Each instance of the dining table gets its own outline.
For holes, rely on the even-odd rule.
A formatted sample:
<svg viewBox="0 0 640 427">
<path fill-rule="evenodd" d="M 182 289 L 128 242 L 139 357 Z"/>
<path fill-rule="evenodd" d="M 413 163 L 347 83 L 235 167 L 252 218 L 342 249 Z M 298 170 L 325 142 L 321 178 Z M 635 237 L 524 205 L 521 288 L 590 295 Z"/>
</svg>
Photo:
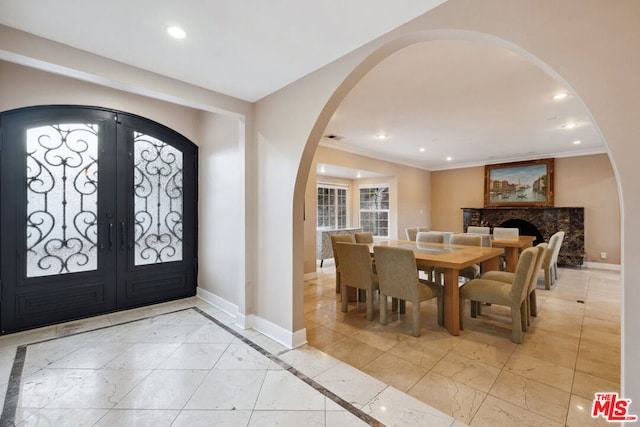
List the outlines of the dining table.
<svg viewBox="0 0 640 427">
<path fill-rule="evenodd" d="M 509 236 L 504 236 L 496 237 L 492 235 L 492 246 L 502 248 L 504 249 L 505 257 L 505 271 L 510 272 L 515 272 L 517 265 L 520 251 L 532 246 L 536 237 L 527 235 Z"/>
<path fill-rule="evenodd" d="M 459 335 L 460 331 L 459 292 L 459 270 L 474 264 L 480 264 L 481 271 L 498 270 L 499 262 L 499 256 L 504 253 L 504 248 L 432 243 L 422 243 L 404 240 L 389 240 L 387 241 L 379 241 L 369 244 L 370 251 L 373 255 L 373 246 L 388 246 L 409 249 L 413 251 L 418 266 L 424 265 L 442 268 L 444 281 L 443 286 L 444 326 L 452 335 Z"/>
</svg>

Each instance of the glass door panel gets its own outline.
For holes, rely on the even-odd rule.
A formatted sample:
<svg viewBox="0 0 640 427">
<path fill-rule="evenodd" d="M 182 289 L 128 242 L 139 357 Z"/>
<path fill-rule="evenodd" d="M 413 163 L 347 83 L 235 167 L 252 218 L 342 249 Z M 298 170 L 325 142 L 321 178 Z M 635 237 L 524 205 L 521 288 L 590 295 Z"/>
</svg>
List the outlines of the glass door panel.
<svg viewBox="0 0 640 427">
<path fill-rule="evenodd" d="M 137 266 L 182 260 L 183 216 L 183 154 L 174 147 L 158 139 L 139 132 L 134 132 L 134 175 L 135 265 Z"/>
<path fill-rule="evenodd" d="M 26 274 L 28 278 L 87 271 L 96 271 L 98 267 L 98 142 L 99 126 L 95 124 L 66 124 L 62 123 L 26 129 L 26 249 Z"/>
</svg>

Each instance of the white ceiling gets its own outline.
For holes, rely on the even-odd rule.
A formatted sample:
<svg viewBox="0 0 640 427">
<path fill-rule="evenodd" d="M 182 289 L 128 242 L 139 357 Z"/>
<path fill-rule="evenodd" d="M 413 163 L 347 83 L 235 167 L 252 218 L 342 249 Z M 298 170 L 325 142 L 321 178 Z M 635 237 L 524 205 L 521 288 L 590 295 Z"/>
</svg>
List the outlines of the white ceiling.
<svg viewBox="0 0 640 427">
<path fill-rule="evenodd" d="M 569 93 L 567 89 L 528 60 L 506 49 L 478 42 L 464 41 L 431 41 L 413 45 L 396 53 L 381 63 L 364 77 L 339 106 L 324 134 L 340 137 L 332 140 L 324 138 L 322 144 L 430 170 L 445 169 L 511 161 L 601 153 L 605 151 L 603 142 L 583 104 L 571 94 L 563 100 L 555 101 L 552 96 L 559 92 Z M 563 128 L 568 122 L 578 125 L 571 129 Z M 387 136 L 384 140 L 376 139 L 379 134 Z"/>
<path fill-rule="evenodd" d="M 445 0 L 332 0 L 314 1 L 288 0 L 250 1 L 224 0 L 119 0 L 101 1 L 71 0 L 0 0 L 0 24 L 21 30 L 118 61 L 251 102 L 258 100 L 440 4 Z M 393 55 L 373 69 L 352 91 L 337 110 L 325 133 L 343 136 L 341 141 L 323 139 L 323 144 L 366 155 L 433 170 L 528 159 L 598 153 L 605 152 L 604 145 L 580 101 L 572 96 L 558 103 L 550 98 L 557 90 L 567 90 L 545 73 L 518 55 L 497 47 L 462 41 L 433 41 L 411 46 Z M 180 24 L 188 34 L 185 40 L 170 39 L 166 34 L 166 26 Z M 572 120 L 579 125 L 571 131 L 560 126 Z M 389 137 L 385 141 L 374 139 L 381 132 Z"/>
<path fill-rule="evenodd" d="M 363 179 L 380 178 L 388 177 L 388 175 L 363 169 L 354 169 L 337 165 L 317 162 L 316 167 L 316 172 L 318 177 L 330 177 L 341 178 L 349 180 Z"/>
<path fill-rule="evenodd" d="M 256 101 L 444 2 L 446 0 L 321 0 L 94 0 L 0 0 L 0 24 L 15 28 L 118 61 L 251 102 Z M 175 40 L 168 37 L 166 29 L 172 25 L 179 25 L 187 32 L 187 39 Z"/>
</svg>

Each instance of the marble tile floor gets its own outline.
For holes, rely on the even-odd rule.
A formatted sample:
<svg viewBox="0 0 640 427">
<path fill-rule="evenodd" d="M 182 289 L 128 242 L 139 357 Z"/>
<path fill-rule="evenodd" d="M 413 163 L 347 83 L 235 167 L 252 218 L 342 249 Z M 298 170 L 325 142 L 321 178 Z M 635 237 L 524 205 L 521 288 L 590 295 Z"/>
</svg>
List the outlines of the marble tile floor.
<svg viewBox="0 0 640 427">
<path fill-rule="evenodd" d="M 460 336 L 453 336 L 437 325 L 435 300 L 421 304 L 421 337 L 415 338 L 410 335 L 410 303 L 405 315 L 396 314 L 387 325 L 380 325 L 378 309 L 373 321 L 366 321 L 366 304 L 350 303 L 348 313 L 341 313 L 339 295 L 335 295 L 335 268 L 325 259 L 324 268 L 318 268 L 318 279 L 305 281 L 305 324 L 309 345 L 439 410 L 461 422 L 473 426 L 520 426 L 524 425 L 571 426 L 612 425 L 601 418 L 593 419 L 590 414 L 595 392 L 608 391 L 620 392 L 620 323 L 621 289 L 619 272 L 605 270 L 560 268 L 558 283 L 550 290 L 544 290 L 543 272 L 539 274 L 537 294 L 538 312 L 520 345 L 510 342 L 510 313 L 508 308 L 494 305 L 482 307 L 482 315 L 472 320 L 467 303 L 464 315 L 464 329 Z M 634 413 L 640 413 L 640 407 L 636 407 Z"/>
<path fill-rule="evenodd" d="M 380 426 L 384 425 L 447 426 L 463 425 L 452 417 L 347 364 L 308 345 L 291 351 L 253 330 L 243 330 L 234 325 L 234 318 L 197 298 L 188 299 L 100 316 L 0 337 L 0 397 L 4 403 L 0 425 L 5 426 L 240 426 Z"/>
</svg>

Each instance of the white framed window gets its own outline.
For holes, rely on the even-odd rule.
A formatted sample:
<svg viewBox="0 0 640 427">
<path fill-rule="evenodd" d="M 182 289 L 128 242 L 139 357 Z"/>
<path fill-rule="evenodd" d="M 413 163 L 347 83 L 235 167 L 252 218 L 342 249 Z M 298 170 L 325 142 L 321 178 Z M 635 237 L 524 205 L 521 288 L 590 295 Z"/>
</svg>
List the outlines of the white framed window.
<svg viewBox="0 0 640 427">
<path fill-rule="evenodd" d="M 360 228 L 365 232 L 370 232 L 377 237 L 389 237 L 389 220 L 390 208 L 389 185 L 381 184 L 382 185 L 363 186 L 359 187 L 359 206 Z"/>
<path fill-rule="evenodd" d="M 343 186 L 332 184 L 317 184 L 317 228 L 347 228 L 349 224 L 348 217 L 348 196 L 349 190 L 347 186 Z"/>
</svg>

